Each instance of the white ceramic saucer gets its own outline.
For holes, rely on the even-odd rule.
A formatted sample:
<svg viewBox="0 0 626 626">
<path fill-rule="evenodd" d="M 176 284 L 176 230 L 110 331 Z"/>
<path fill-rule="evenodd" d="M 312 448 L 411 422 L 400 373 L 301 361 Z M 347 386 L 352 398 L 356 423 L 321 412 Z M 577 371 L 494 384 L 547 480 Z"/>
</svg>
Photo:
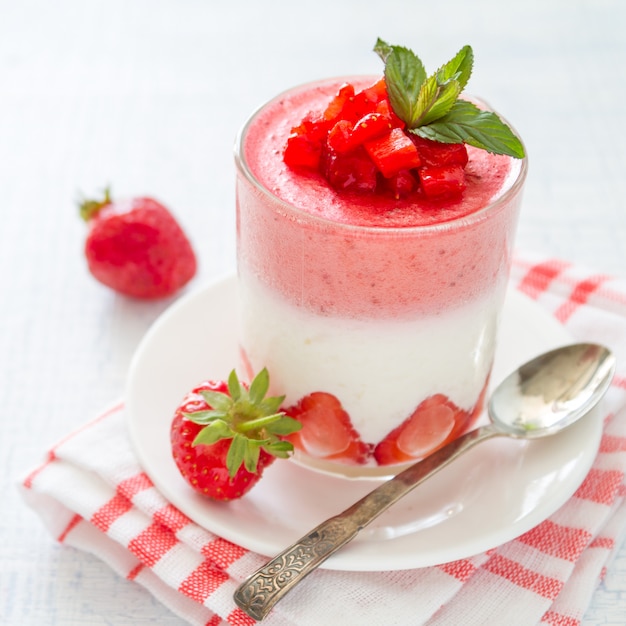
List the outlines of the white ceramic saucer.
<svg viewBox="0 0 626 626">
<path fill-rule="evenodd" d="M 243 499 L 229 503 L 216 503 L 194 493 L 179 475 L 169 450 L 169 427 L 174 409 L 187 391 L 205 378 L 225 377 L 238 362 L 238 303 L 235 277 L 231 276 L 215 282 L 179 300 L 158 319 L 142 341 L 131 364 L 127 389 L 128 429 L 142 467 L 167 499 L 201 526 L 244 547 L 267 556 L 273 556 L 323 520 L 343 510 L 375 486 L 375 481 L 350 479 L 318 473 L 289 461 L 273 463 L 262 479 Z M 357 538 L 325 563 L 326 568 L 358 571 L 404 569 L 429 566 L 471 556 L 512 540 L 548 517 L 570 498 L 587 474 L 597 451 L 603 424 L 593 412 L 571 428 L 553 437 L 529 442 L 501 438 L 485 442 L 422 485 L 367 527 Z M 497 357 L 492 380 L 496 384 L 515 367 L 540 352 L 572 341 L 567 332 L 535 304 L 515 291 L 509 293 L 505 304 Z"/>
</svg>

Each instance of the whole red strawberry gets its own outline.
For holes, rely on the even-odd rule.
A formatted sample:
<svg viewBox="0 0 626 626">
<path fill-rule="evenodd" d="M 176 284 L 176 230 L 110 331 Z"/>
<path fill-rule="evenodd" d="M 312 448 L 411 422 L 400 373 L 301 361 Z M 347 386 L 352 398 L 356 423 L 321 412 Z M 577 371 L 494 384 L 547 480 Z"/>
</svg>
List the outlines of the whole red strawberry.
<svg viewBox="0 0 626 626">
<path fill-rule="evenodd" d="M 145 299 L 163 298 L 172 295 L 188 282 L 195 275 L 197 264 L 194 252 L 185 234 L 168 209 L 154 199 L 143 197 L 113 201 L 107 188 L 103 200 L 86 200 L 80 204 L 80 214 L 90 227 L 85 244 L 85 254 L 90 272 L 98 281 L 120 293 L 133 297 Z"/>
<path fill-rule="evenodd" d="M 189 392 L 176 410 L 170 427 L 170 439 L 174 461 L 185 480 L 198 492 L 216 500 L 231 500 L 243 496 L 259 481 L 265 468 L 277 458 L 287 458 L 293 449 L 293 445 L 281 438 L 298 430 L 301 424 L 278 410 L 284 397 L 265 397 L 269 387 L 269 375 L 264 368 L 254 379 L 248 388 L 239 381 L 235 371 L 231 372 L 228 381 L 205 381 Z"/>
</svg>

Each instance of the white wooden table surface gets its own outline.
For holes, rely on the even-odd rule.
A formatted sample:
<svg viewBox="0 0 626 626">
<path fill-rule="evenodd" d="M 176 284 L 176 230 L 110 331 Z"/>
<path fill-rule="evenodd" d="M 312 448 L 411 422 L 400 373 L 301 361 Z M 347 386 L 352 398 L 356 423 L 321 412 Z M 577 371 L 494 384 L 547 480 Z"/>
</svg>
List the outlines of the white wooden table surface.
<svg viewBox="0 0 626 626">
<path fill-rule="evenodd" d="M 140 587 L 119 578 L 94 557 L 55 544 L 18 495 L 15 484 L 51 444 L 123 394 L 128 363 L 145 330 L 171 302 L 137 303 L 116 296 L 89 278 L 82 256 L 84 229 L 74 206 L 79 192 L 94 193 L 110 182 L 116 195 L 151 194 L 170 206 L 192 238 L 202 266 L 190 289 L 235 267 L 232 145 L 237 128 L 258 104 L 291 85 L 329 75 L 380 72 L 380 62 L 371 49 L 377 37 L 414 48 L 432 71 L 467 42 L 475 48 L 476 68 L 469 90 L 485 97 L 512 121 L 524 138 L 532 161 L 518 239 L 519 249 L 543 251 L 608 273 L 626 274 L 626 134 L 624 130 L 626 91 L 626 4 L 621 0 L 430 1 L 396 0 L 237 1 L 183 0 L 0 0 L 0 470 L 2 501 L 0 511 L 0 623 L 17 626 L 182 624 Z M 587 613 L 585 625 L 626 624 L 626 550 L 623 546 Z"/>
</svg>

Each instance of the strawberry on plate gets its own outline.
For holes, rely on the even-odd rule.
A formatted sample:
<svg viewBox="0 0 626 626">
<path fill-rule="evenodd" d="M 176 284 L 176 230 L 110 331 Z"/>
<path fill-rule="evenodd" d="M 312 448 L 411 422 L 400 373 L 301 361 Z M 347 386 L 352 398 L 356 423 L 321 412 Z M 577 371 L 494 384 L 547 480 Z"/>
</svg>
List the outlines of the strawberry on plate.
<svg viewBox="0 0 626 626">
<path fill-rule="evenodd" d="M 143 299 L 155 299 L 170 296 L 180 289 L 195 275 L 197 264 L 195 254 L 187 237 L 168 209 L 154 199 L 143 197 L 113 201 L 107 188 L 102 200 L 84 200 L 80 206 L 80 214 L 90 227 L 84 250 L 90 272 L 98 281 L 122 294 Z"/>
<path fill-rule="evenodd" d="M 303 397 L 296 405 L 284 409 L 286 413 L 301 423 L 301 429 L 288 437 L 295 447 L 314 458 L 340 462 L 348 464 L 362 464 L 366 463 L 371 454 L 372 446 L 362 441 L 352 424 L 349 416 L 335 396 L 325 392 L 315 392 Z"/>
<path fill-rule="evenodd" d="M 297 421 L 279 410 L 284 397 L 266 397 L 269 386 L 269 374 L 264 368 L 254 379 L 249 387 L 241 383 L 233 369 L 227 381 L 204 381 L 187 394 L 176 410 L 170 428 L 170 442 L 174 460 L 181 474 L 194 490 L 213 499 L 225 501 L 239 498 L 249 491 L 260 479 L 265 468 L 277 458 L 287 458 L 294 446 L 283 438 L 301 428 Z"/>
</svg>

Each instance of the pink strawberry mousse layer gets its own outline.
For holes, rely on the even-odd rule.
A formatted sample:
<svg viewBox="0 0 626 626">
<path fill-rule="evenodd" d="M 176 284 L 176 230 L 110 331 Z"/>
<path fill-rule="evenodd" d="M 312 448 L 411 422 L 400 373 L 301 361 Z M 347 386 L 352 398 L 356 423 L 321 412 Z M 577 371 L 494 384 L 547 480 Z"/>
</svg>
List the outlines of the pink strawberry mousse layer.
<svg viewBox="0 0 626 626">
<path fill-rule="evenodd" d="M 275 99 L 257 115 L 253 124 L 246 128 L 244 159 L 260 185 L 286 203 L 274 212 L 251 211 L 246 214 L 247 228 L 242 234 L 246 239 L 242 244 L 245 264 L 271 288 L 294 304 L 319 313 L 354 317 L 383 318 L 435 312 L 474 298 L 492 287 L 494 278 L 508 262 L 512 242 L 509 236 L 516 216 L 507 211 L 505 202 L 488 218 L 474 215 L 466 227 L 459 220 L 482 209 L 505 191 L 519 174 L 519 161 L 468 147 L 470 162 L 466 170 L 467 188 L 461 201 L 442 206 L 425 200 L 417 204 L 414 199 L 395 201 L 387 197 L 336 193 L 321 176 L 294 172 L 284 165 L 281 154 L 290 131 L 309 111 L 322 111 L 344 81 L 331 80 L 319 83 L 313 90 L 307 86 Z M 372 84 L 375 79 L 351 79 L 357 89 Z M 417 246 L 415 228 L 421 229 Z M 308 215 L 301 219 L 298 209 Z"/>
<path fill-rule="evenodd" d="M 289 133 L 310 111 L 322 112 L 344 81 L 352 82 L 357 90 L 372 84 L 376 78 L 327 80 L 292 90 L 270 102 L 253 116 L 242 132 L 237 159 L 238 261 L 242 316 L 241 343 L 250 371 L 268 367 L 275 393 L 286 394 L 289 405 L 315 390 L 337 395 L 362 440 L 374 445 L 405 420 L 425 398 L 442 393 L 463 410 L 473 410 L 489 376 L 494 353 L 499 314 L 504 297 L 526 162 L 468 147 L 467 188 L 461 200 L 438 205 L 415 197 L 399 201 L 389 197 L 337 193 L 319 175 L 295 173 L 285 165 L 281 156 Z"/>
</svg>

